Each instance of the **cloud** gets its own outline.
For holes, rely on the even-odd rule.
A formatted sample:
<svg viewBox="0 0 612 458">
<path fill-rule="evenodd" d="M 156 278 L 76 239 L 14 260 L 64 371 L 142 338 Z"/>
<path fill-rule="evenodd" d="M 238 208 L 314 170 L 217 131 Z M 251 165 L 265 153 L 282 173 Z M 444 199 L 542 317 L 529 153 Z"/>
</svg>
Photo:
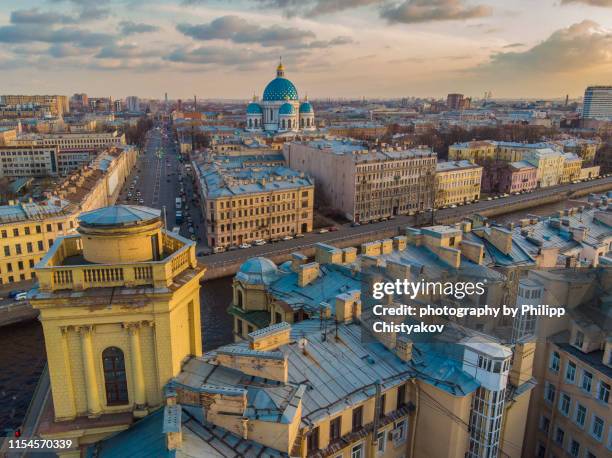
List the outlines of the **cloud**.
<svg viewBox="0 0 612 458">
<path fill-rule="evenodd" d="M 122 45 L 112 44 L 102 48 L 95 56 L 97 58 L 110 58 L 114 59 L 133 58 L 155 57 L 160 55 L 159 50 L 146 50 L 135 44 L 128 44 Z"/>
<path fill-rule="evenodd" d="M 220 46 L 208 46 L 204 47 L 199 47 L 192 49 L 176 49 L 169 54 L 163 59 L 173 62 L 208 65 L 207 64 L 236 66 L 274 60 L 278 58 L 276 52 L 261 51 L 257 51 L 247 48 L 231 48 Z"/>
<path fill-rule="evenodd" d="M 264 7 L 275 9 L 280 9 L 285 12 L 288 16 L 302 15 L 307 16 L 317 16 L 327 14 L 331 14 L 347 10 L 374 5 L 380 5 L 390 0 L 250 0 L 251 2 Z M 183 0 L 183 4 L 187 5 L 191 5 L 207 3 L 210 0 Z"/>
<path fill-rule="evenodd" d="M 612 7 L 612 0 L 562 0 L 561 3 L 562 5 L 566 5 L 578 3 L 592 6 L 603 7 Z"/>
<path fill-rule="evenodd" d="M 504 52 L 493 54 L 489 62 L 477 68 L 479 72 L 495 73 L 501 75 L 532 74 L 536 73 L 548 76 L 552 73 L 568 73 L 591 70 L 605 66 L 612 67 L 612 32 L 589 20 L 585 20 L 554 32 L 545 40 L 533 47 L 524 51 Z"/>
<path fill-rule="evenodd" d="M 10 22 L 14 24 L 44 24 L 48 25 L 57 24 L 68 24 L 76 22 L 76 19 L 70 16 L 65 15 L 52 12 L 42 12 L 37 8 L 33 8 L 28 10 L 18 10 L 11 12 L 10 18 Z"/>
<path fill-rule="evenodd" d="M 131 21 L 121 21 L 119 24 L 119 29 L 120 33 L 124 35 L 128 35 L 155 32 L 161 29 L 157 26 L 144 23 L 138 23 Z"/>
<path fill-rule="evenodd" d="M 504 49 L 514 48 L 526 46 L 525 45 L 524 43 L 520 43 L 516 42 L 518 43 L 513 43 L 503 46 Z"/>
<path fill-rule="evenodd" d="M 51 43 L 70 43 L 76 46 L 88 48 L 107 45 L 115 41 L 115 37 L 109 34 L 96 32 L 91 32 L 73 27 L 53 28 L 47 25 L 31 24 L 18 24 L 12 25 L 0 26 L 0 43 L 9 43 L 13 44 L 20 43 L 38 42 Z"/>
<path fill-rule="evenodd" d="M 492 10 L 489 6 L 481 5 L 467 6 L 463 0 L 406 0 L 402 3 L 397 5 L 383 7 L 381 11 L 381 16 L 392 23 L 420 23 L 437 21 L 460 20 L 464 20 L 489 16 L 492 14 Z"/>
<path fill-rule="evenodd" d="M 277 25 L 267 26 L 261 26 L 234 15 L 218 17 L 209 23 L 194 25 L 183 23 L 177 25 L 177 30 L 187 36 L 199 41 L 224 40 L 243 45 L 247 44 L 260 45 L 264 47 L 282 47 L 288 49 L 296 49 L 300 48 L 307 49 L 326 48 L 348 44 L 354 42 L 349 36 L 338 36 L 329 40 L 317 40 L 315 35 L 312 31 L 291 27 Z"/>
<path fill-rule="evenodd" d="M 80 56 L 84 54 L 84 49 L 75 47 L 70 45 L 62 44 L 55 44 L 48 47 L 47 54 L 55 58 L 62 58 L 69 57 Z"/>
</svg>

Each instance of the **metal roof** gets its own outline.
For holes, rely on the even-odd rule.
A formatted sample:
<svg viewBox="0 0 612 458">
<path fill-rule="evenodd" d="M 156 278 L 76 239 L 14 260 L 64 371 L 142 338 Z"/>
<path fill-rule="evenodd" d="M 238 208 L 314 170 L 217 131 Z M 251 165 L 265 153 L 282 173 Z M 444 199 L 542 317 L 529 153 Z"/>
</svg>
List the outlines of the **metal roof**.
<svg viewBox="0 0 612 458">
<path fill-rule="evenodd" d="M 152 221 L 159 218 L 161 214 L 160 210 L 146 207 L 129 205 L 117 205 L 102 208 L 81 214 L 79 218 L 80 224 L 85 226 L 96 227 L 131 226 Z"/>
</svg>

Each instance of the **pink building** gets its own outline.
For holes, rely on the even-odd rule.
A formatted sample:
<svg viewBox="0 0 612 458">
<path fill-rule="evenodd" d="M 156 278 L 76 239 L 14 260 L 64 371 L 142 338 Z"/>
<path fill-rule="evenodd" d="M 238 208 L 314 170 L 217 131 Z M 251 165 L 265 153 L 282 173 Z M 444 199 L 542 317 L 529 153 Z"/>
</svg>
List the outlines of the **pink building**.
<svg viewBox="0 0 612 458">
<path fill-rule="evenodd" d="M 535 189 L 537 186 L 537 168 L 533 165 L 525 161 L 518 161 L 509 163 L 503 162 L 499 162 L 488 164 L 485 168 L 482 183 L 482 191 L 485 193 L 513 193 Z"/>
</svg>

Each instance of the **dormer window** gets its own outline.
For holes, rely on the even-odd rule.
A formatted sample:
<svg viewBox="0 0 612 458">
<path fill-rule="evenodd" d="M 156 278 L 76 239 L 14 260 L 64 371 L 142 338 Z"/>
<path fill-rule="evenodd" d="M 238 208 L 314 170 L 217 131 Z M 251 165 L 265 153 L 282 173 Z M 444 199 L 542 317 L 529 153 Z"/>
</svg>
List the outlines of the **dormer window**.
<svg viewBox="0 0 612 458">
<path fill-rule="evenodd" d="M 584 343 L 584 333 L 578 330 L 577 330 L 575 335 L 573 345 L 581 350 Z"/>
</svg>

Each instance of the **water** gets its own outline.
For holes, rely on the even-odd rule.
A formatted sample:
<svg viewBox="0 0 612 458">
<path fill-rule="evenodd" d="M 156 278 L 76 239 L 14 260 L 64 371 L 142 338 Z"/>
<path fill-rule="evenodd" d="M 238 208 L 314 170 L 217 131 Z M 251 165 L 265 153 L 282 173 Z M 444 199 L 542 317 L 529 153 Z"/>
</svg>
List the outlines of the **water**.
<svg viewBox="0 0 612 458">
<path fill-rule="evenodd" d="M 46 360 L 42 328 L 38 320 L 0 327 L 0 437 L 5 429 L 14 430 L 20 425 L 25 414 Z M 227 277 L 203 283 L 200 293 L 202 337 L 204 351 L 208 351 L 228 343 L 232 342 L 232 317 L 226 312 L 232 297 L 232 277 Z"/>
</svg>

